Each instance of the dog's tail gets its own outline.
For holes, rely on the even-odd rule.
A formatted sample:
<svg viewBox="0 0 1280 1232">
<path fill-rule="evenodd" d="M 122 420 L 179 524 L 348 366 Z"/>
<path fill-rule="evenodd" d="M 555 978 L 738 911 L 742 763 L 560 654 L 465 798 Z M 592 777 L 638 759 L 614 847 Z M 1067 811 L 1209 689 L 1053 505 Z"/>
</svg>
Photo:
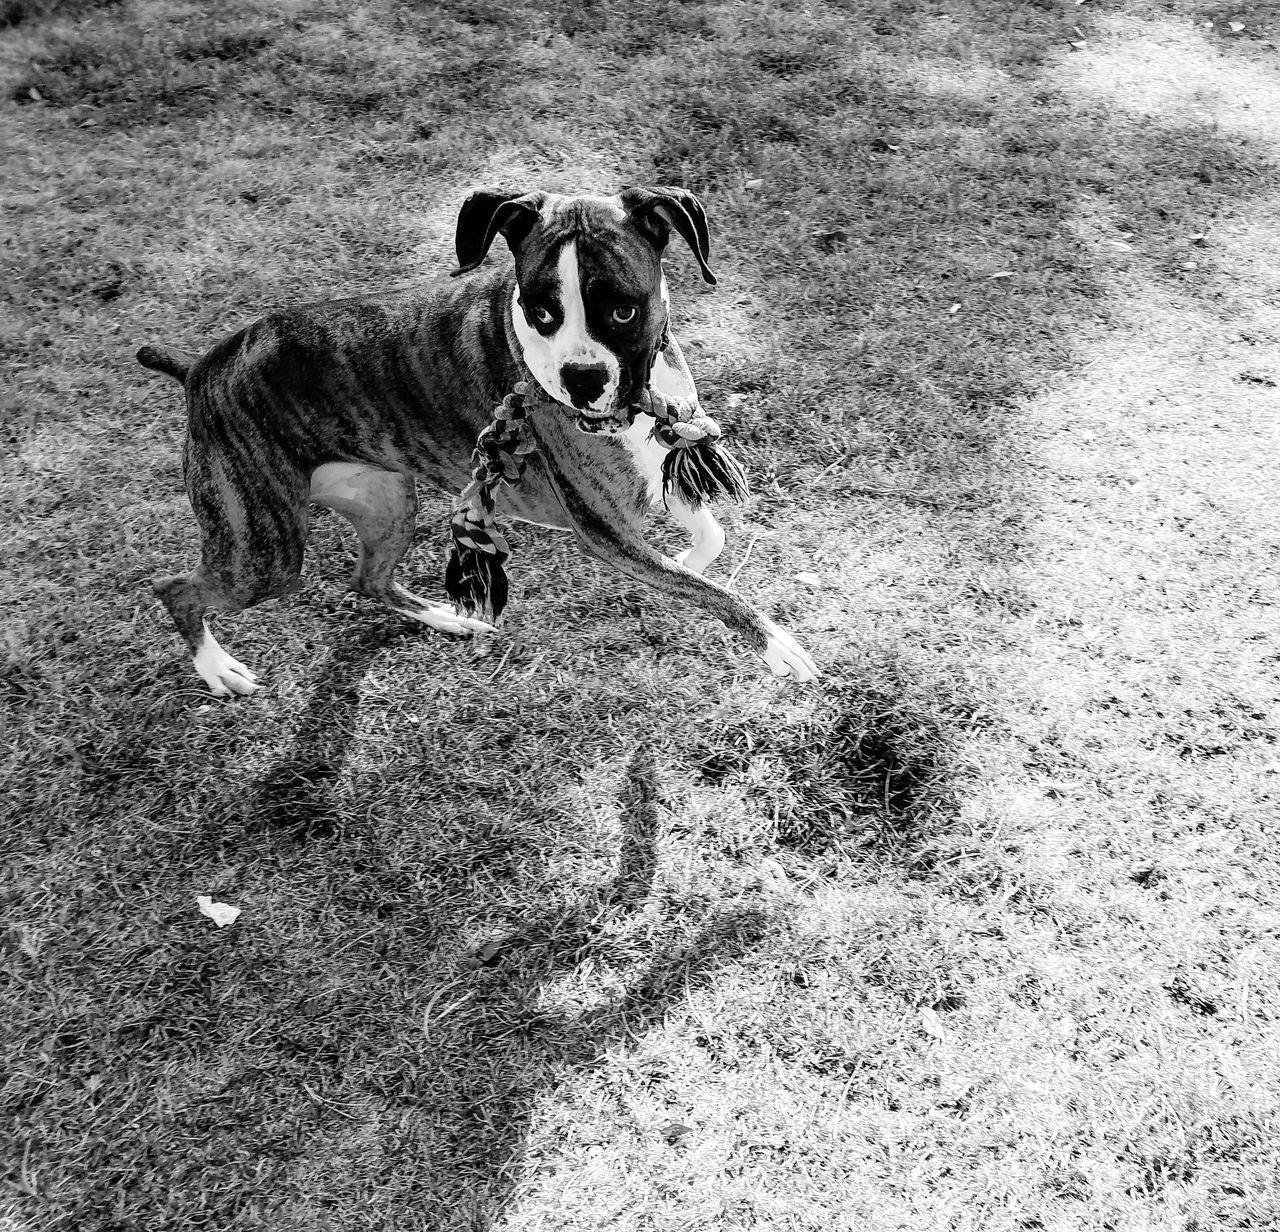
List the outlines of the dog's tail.
<svg viewBox="0 0 1280 1232">
<path fill-rule="evenodd" d="M 181 383 L 185 383 L 189 370 L 195 362 L 195 357 L 172 348 L 162 348 L 146 345 L 139 349 L 136 356 L 139 363 L 148 368 L 166 373 Z"/>
</svg>

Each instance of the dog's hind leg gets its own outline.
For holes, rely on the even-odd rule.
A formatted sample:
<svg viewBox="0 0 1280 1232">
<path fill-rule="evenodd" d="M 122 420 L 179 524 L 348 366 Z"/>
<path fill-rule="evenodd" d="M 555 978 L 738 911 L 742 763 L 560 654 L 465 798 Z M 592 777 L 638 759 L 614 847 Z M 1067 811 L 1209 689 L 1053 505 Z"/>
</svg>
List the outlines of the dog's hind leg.
<svg viewBox="0 0 1280 1232">
<path fill-rule="evenodd" d="M 342 514 L 355 528 L 360 544 L 357 564 L 350 583 L 353 590 L 379 601 L 393 611 L 444 632 L 459 634 L 493 630 L 490 624 L 457 614 L 451 605 L 434 604 L 401 586 L 393 577 L 396 569 L 412 543 L 418 505 L 414 481 L 411 476 L 357 463 L 326 463 L 317 468 L 311 476 L 310 501 Z"/>
<path fill-rule="evenodd" d="M 252 693 L 258 686 L 258 676 L 225 650 L 213 635 L 205 617 L 209 610 L 228 612 L 239 610 L 253 602 L 235 589 L 212 579 L 207 560 L 189 574 L 155 578 L 152 588 L 168 610 L 178 631 L 192 652 L 194 669 L 214 695 L 223 697 Z"/>
<path fill-rule="evenodd" d="M 201 533 L 201 562 L 191 573 L 154 578 L 152 588 L 169 612 L 178 631 L 192 652 L 194 669 L 215 696 L 247 695 L 257 687 L 257 676 L 221 646 L 210 630 L 205 616 L 209 611 L 235 612 L 297 589 L 309 523 L 306 477 L 283 453 L 252 433 L 252 425 L 216 414 L 216 405 L 206 397 L 190 397 L 192 424 L 184 450 L 184 476 L 189 499 Z"/>
<path fill-rule="evenodd" d="M 257 689 L 257 675 L 218 644 L 205 619 L 208 611 L 235 612 L 297 588 L 309 518 L 304 497 L 290 500 L 279 490 L 255 504 L 252 520 L 242 498 L 221 484 L 219 498 L 207 499 L 211 490 L 191 465 L 187 473 L 192 503 L 202 529 L 202 561 L 190 574 L 155 578 L 152 589 L 164 604 L 193 655 L 193 668 L 216 696 L 245 695 Z M 271 535 L 261 533 L 264 526 L 271 527 Z M 215 462 L 215 479 L 222 477 Z"/>
</svg>

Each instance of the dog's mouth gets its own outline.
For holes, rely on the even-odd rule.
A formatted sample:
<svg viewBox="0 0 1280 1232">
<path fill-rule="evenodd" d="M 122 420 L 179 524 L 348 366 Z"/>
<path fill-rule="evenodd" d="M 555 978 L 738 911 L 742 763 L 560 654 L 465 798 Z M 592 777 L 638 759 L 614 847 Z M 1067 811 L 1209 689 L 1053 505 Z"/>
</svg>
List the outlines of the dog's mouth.
<svg viewBox="0 0 1280 1232">
<path fill-rule="evenodd" d="M 588 408 L 569 408 L 574 412 L 576 425 L 580 431 L 589 433 L 614 432 L 624 429 L 628 424 L 628 418 L 621 408 L 616 407 L 601 411 Z"/>
<path fill-rule="evenodd" d="M 572 416 L 578 430 L 590 434 L 609 433 L 623 430 L 630 425 L 631 417 L 624 406 L 615 400 L 612 406 L 602 409 L 574 406 L 571 402 L 551 394 L 538 382 L 538 387 L 549 401 L 556 404 L 566 415 Z"/>
</svg>

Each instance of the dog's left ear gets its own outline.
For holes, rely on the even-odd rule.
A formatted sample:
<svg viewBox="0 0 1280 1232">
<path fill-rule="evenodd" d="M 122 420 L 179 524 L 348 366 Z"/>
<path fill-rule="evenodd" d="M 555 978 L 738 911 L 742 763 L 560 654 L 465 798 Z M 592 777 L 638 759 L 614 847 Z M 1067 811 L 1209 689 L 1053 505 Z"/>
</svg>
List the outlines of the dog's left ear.
<svg viewBox="0 0 1280 1232">
<path fill-rule="evenodd" d="M 536 220 L 545 195 L 541 192 L 524 193 L 498 190 L 478 190 L 468 196 L 460 209 L 455 236 L 455 247 L 459 264 L 452 276 L 468 272 L 478 267 L 487 253 L 496 234 L 501 233 L 512 250 L 529 231 Z"/>
<path fill-rule="evenodd" d="M 698 262 L 704 280 L 712 286 L 718 282 L 707 262 L 709 254 L 709 233 L 705 209 L 697 196 L 683 189 L 674 187 L 629 187 L 621 190 L 619 197 L 631 220 L 660 250 L 666 247 L 672 227 L 684 239 Z"/>
</svg>

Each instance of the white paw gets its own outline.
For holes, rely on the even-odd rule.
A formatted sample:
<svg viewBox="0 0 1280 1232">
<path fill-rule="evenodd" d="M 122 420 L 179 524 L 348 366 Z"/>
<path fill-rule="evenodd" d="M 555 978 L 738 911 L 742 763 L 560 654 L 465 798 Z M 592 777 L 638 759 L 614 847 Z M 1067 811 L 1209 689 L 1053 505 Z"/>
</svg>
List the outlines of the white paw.
<svg viewBox="0 0 1280 1232">
<path fill-rule="evenodd" d="M 469 635 L 473 633 L 492 633 L 497 631 L 495 626 L 484 621 L 459 614 L 451 605 L 432 605 L 422 607 L 398 609 L 405 615 L 417 620 L 438 631 L 460 635 Z"/>
<path fill-rule="evenodd" d="M 673 556 L 674 561 L 695 573 L 702 574 L 709 562 L 707 559 L 700 559 L 695 556 L 697 549 L 692 546 Z"/>
<path fill-rule="evenodd" d="M 818 670 L 813 660 L 788 632 L 778 626 L 771 624 L 770 636 L 762 656 L 773 674 L 780 677 L 791 677 L 801 684 L 817 680 Z"/>
<path fill-rule="evenodd" d="M 214 696 L 225 697 L 250 694 L 259 687 L 257 674 L 226 652 L 205 625 L 205 635 L 193 660 L 194 668 Z"/>
</svg>

